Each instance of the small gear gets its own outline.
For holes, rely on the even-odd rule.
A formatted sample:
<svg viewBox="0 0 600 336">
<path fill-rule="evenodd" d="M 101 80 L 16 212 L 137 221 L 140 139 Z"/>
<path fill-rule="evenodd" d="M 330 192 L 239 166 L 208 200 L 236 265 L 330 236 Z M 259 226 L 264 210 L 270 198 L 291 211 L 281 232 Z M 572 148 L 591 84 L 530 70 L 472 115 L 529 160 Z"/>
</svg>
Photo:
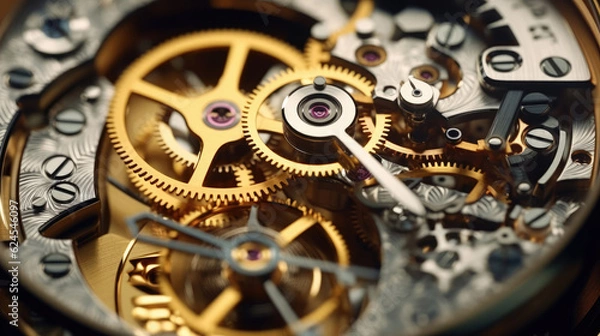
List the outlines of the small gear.
<svg viewBox="0 0 600 336">
<path fill-rule="evenodd" d="M 278 335 L 286 333 L 287 323 L 279 318 L 279 313 L 270 303 L 270 296 L 260 290 L 263 282 L 270 281 L 280 290 L 305 329 L 320 323 L 332 323 L 330 328 L 344 328 L 348 317 L 341 313 L 345 303 L 344 284 L 336 282 L 333 277 L 318 269 L 302 268 L 279 261 L 273 270 L 268 262 L 278 254 L 272 255 L 272 248 L 288 255 L 336 263 L 343 267 L 350 265 L 350 255 L 344 239 L 332 222 L 325 220 L 323 216 L 291 200 L 269 199 L 258 203 L 248 203 L 229 206 L 215 207 L 207 211 L 199 211 L 183 218 L 182 224 L 202 229 L 220 239 L 225 239 L 232 243 L 225 255 L 230 256 L 221 261 L 199 256 L 187 257 L 174 250 L 164 250 L 159 260 L 161 271 L 158 278 L 159 290 L 156 296 L 169 298 L 162 307 L 177 313 L 179 326 L 201 334 L 246 335 L 254 334 L 244 328 L 247 315 L 256 315 L 254 319 L 262 319 L 260 335 Z M 173 239 L 194 243 L 183 236 L 172 235 Z M 184 297 L 191 292 L 194 296 L 193 305 Z M 321 243 L 317 246 L 310 244 L 315 238 Z M 202 282 L 193 281 L 196 276 L 202 277 Z M 258 316 L 253 308 L 260 307 Z M 315 291 L 315 285 L 322 287 Z M 180 291 L 185 286 L 186 292 Z"/>
<path fill-rule="evenodd" d="M 312 82 L 315 77 L 321 76 L 330 81 L 350 88 L 356 96 L 355 100 L 360 104 L 370 105 L 373 86 L 369 81 L 362 76 L 348 69 L 327 65 L 318 68 L 306 69 L 288 70 L 273 78 L 265 84 L 260 86 L 250 95 L 250 99 L 244 109 L 242 115 L 242 125 L 246 139 L 260 158 L 294 175 L 307 176 L 330 176 L 336 174 L 342 170 L 342 165 L 336 160 L 317 161 L 315 157 L 301 158 L 295 157 L 299 152 L 290 148 L 285 149 L 281 146 L 270 146 L 263 139 L 261 134 L 283 135 L 283 121 L 277 118 L 271 119 L 266 117 L 259 112 L 271 96 L 279 90 L 290 85 L 300 85 Z M 378 114 L 375 118 L 373 133 L 367 135 L 359 130 L 360 135 L 364 137 L 366 142 L 363 147 L 372 154 L 381 146 L 390 126 L 390 115 Z M 371 118 L 370 116 L 364 116 L 360 119 Z"/>
<path fill-rule="evenodd" d="M 402 178 L 420 178 L 436 176 L 442 176 L 446 181 L 437 178 L 437 184 L 442 184 L 447 183 L 448 177 L 466 177 L 476 182 L 474 186 L 468 191 L 468 195 L 465 201 L 468 204 L 474 203 L 481 198 L 484 194 L 488 193 L 497 198 L 502 198 L 502 191 L 495 188 L 490 182 L 484 173 L 479 169 L 451 162 L 430 162 L 422 164 L 422 167 L 398 174 Z"/>
<path fill-rule="evenodd" d="M 289 177 L 283 173 L 263 171 L 269 165 L 258 165 L 253 161 L 251 167 L 253 184 L 245 183 L 241 186 L 234 182 L 233 168 L 246 160 L 253 160 L 252 152 L 245 142 L 238 114 L 248 98 L 242 87 L 244 71 L 250 58 L 250 53 L 257 53 L 269 56 L 275 63 L 290 67 L 303 68 L 306 61 L 300 52 L 283 42 L 259 33 L 235 30 L 220 30 L 193 33 L 170 40 L 147 53 L 131 65 L 118 80 L 112 105 L 107 121 L 107 132 L 115 150 L 130 170 L 133 183 L 149 198 L 171 212 L 190 200 L 224 201 L 229 202 L 255 200 L 281 188 Z M 148 119 L 147 108 L 135 108 L 131 105 L 133 100 L 145 102 L 143 106 L 153 104 L 172 113 L 176 112 L 181 115 L 189 132 L 201 141 L 201 149 L 196 158 L 176 152 L 172 149 L 175 145 L 172 138 L 162 137 L 162 146 L 172 148 L 166 151 L 171 165 L 163 163 L 159 166 L 148 162 L 143 150 L 132 141 L 132 134 L 136 132 L 134 120 Z M 194 91 L 169 88 L 170 83 L 154 82 L 152 74 L 164 65 L 180 62 L 182 56 L 205 51 L 216 51 L 227 51 L 221 76 L 215 79 L 217 83 L 207 82 L 205 88 Z M 232 156 L 230 148 L 246 147 L 247 155 L 239 155 L 235 149 Z M 179 170 L 173 168 L 174 164 L 182 166 Z"/>
</svg>

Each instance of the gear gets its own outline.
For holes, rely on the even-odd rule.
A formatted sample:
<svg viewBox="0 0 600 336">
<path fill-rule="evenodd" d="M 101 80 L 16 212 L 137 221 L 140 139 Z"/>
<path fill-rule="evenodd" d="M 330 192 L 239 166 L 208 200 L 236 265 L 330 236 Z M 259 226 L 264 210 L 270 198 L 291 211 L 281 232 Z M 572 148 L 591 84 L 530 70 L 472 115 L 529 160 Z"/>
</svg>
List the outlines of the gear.
<svg viewBox="0 0 600 336">
<path fill-rule="evenodd" d="M 310 67 L 314 67 L 331 62 L 331 56 L 330 52 L 326 51 L 325 44 L 317 40 L 310 38 L 305 47 L 304 53 L 306 58 L 307 63 Z"/>
<path fill-rule="evenodd" d="M 444 148 L 429 149 L 421 152 L 416 151 L 410 148 L 398 145 L 388 140 L 385 140 L 382 147 L 386 150 L 389 150 L 393 154 L 410 160 L 421 159 L 429 161 L 437 161 L 441 159 L 444 153 Z M 364 132 L 368 134 L 372 134 L 375 130 L 375 125 L 371 119 L 366 118 L 361 120 L 361 124 Z"/>
<path fill-rule="evenodd" d="M 345 286 L 330 275 L 318 269 L 305 269 L 279 261 L 274 269 L 265 270 L 265 274 L 258 274 L 270 259 L 272 251 L 254 240 L 257 235 L 277 243 L 272 247 L 288 255 L 332 262 L 345 266 L 350 265 L 350 255 L 344 239 L 332 223 L 319 214 L 290 200 L 270 200 L 233 206 L 216 207 L 207 211 L 199 211 L 186 217 L 181 223 L 189 226 L 203 228 L 216 237 L 232 242 L 231 250 L 224 253 L 230 257 L 221 261 L 199 256 L 191 257 L 172 250 L 164 250 L 159 259 L 158 293 L 143 296 L 144 300 L 138 299 L 133 302 L 161 302 L 161 308 L 170 310 L 178 318 L 173 328 L 199 334 L 248 335 L 258 332 L 262 335 L 275 335 L 286 334 L 289 327 L 286 322 L 280 319 L 276 308 L 271 304 L 269 295 L 258 290 L 255 285 L 269 280 L 278 288 L 298 317 L 303 329 L 325 323 L 332 330 L 341 331 L 350 317 L 343 314 Z M 247 329 L 247 315 L 256 315 L 252 318 L 253 332 Z M 153 319 L 140 314 L 139 319 L 149 324 Z M 193 243 L 183 236 L 171 235 L 174 239 Z M 309 243 L 316 239 L 321 243 L 317 247 Z M 262 330 L 254 330 L 258 319 Z M 202 282 L 193 281 L 196 276 L 202 277 Z M 189 295 L 195 295 L 193 301 L 184 298 Z M 201 288 L 194 284 L 202 284 Z"/>
<path fill-rule="evenodd" d="M 178 142 L 182 140 L 175 135 L 177 131 L 171 127 L 166 119 L 166 113 L 163 113 L 157 117 L 158 121 L 153 120 L 154 135 L 159 145 L 173 161 L 181 165 L 182 168 L 195 168 L 198 162 L 198 156 L 200 153 L 200 148 L 195 148 L 195 144 L 191 144 L 189 139 L 184 139 L 187 149 Z M 241 164 L 248 165 L 252 165 L 258 162 L 258 159 L 251 150 L 246 151 L 242 147 L 234 157 L 241 157 L 235 162 L 229 162 L 230 158 L 220 159 L 216 158 L 214 163 L 218 172 L 229 172 Z M 270 116 L 275 114 L 270 106 L 266 106 L 264 111 L 260 112 Z M 274 136 L 270 141 L 274 142 L 278 140 Z M 177 125 L 180 127 L 188 128 L 184 125 Z M 203 90 L 199 93 L 207 92 L 209 90 Z M 181 118 L 177 121 L 181 122 Z"/>
<path fill-rule="evenodd" d="M 423 167 L 401 173 L 398 176 L 402 178 L 420 178 L 434 176 L 462 177 L 466 177 L 477 182 L 471 189 L 465 201 L 468 204 L 474 203 L 481 198 L 484 194 L 488 193 L 497 198 L 503 198 L 503 191 L 499 190 L 491 184 L 486 176 L 480 169 L 449 162 L 431 162 L 427 163 L 423 163 Z M 444 183 L 444 180 L 438 180 L 437 183 Z"/>
<path fill-rule="evenodd" d="M 381 249 L 381 244 L 380 233 L 373 219 L 371 214 L 360 206 L 355 205 L 352 210 L 350 215 L 350 219 L 353 227 L 361 241 L 364 245 L 373 251 L 379 252 Z"/>
<path fill-rule="evenodd" d="M 231 203 L 236 202 L 245 202 L 256 201 L 282 188 L 287 184 L 290 177 L 288 174 L 282 171 L 277 171 L 271 174 L 263 175 L 261 181 L 252 177 L 248 167 L 242 168 L 235 168 L 228 172 L 222 172 L 223 180 L 233 181 L 236 184 L 227 186 L 202 186 L 202 193 L 194 194 L 190 196 L 185 196 L 169 189 L 164 190 L 154 182 L 141 177 L 136 173 L 131 174 L 130 177 L 135 186 L 148 198 L 164 209 L 170 212 L 185 213 L 195 208 L 198 201 L 203 202 Z M 258 165 L 255 165 L 249 168 L 267 170 L 273 168 L 262 162 Z M 237 178 L 235 174 L 243 174 L 245 175 Z M 245 169 L 242 173 L 238 169 Z M 252 184 L 246 183 L 250 180 Z"/>
<path fill-rule="evenodd" d="M 267 118 L 259 112 L 268 101 L 269 97 L 281 89 L 293 85 L 299 85 L 312 82 L 315 77 L 321 76 L 332 82 L 351 87 L 355 95 L 355 99 L 359 104 L 370 105 L 373 86 L 369 81 L 360 75 L 350 70 L 333 66 L 325 65 L 321 67 L 310 69 L 288 70 L 273 78 L 265 84 L 260 86 L 250 95 L 250 99 L 242 114 L 242 126 L 247 140 L 260 158 L 272 164 L 276 167 L 295 175 L 308 176 L 331 176 L 341 171 L 343 167 L 338 161 L 315 162 L 315 157 L 303 158 L 296 157 L 298 151 L 289 148 L 269 146 L 261 137 L 262 133 L 278 135 L 283 135 L 283 120 L 275 118 Z M 381 146 L 390 126 L 390 115 L 379 114 L 375 116 L 375 122 L 374 129 L 370 136 L 359 131 L 360 135 L 367 139 L 364 148 L 372 154 Z M 364 116 L 360 119 L 371 118 L 370 116 Z"/>
<path fill-rule="evenodd" d="M 116 84 L 116 92 L 107 121 L 107 132 L 116 151 L 133 173 L 132 178 L 135 185 L 149 198 L 167 209 L 177 209 L 185 199 L 234 201 L 255 200 L 281 188 L 289 177 L 282 173 L 271 173 L 261 170 L 265 165 L 252 164 L 253 183 L 240 185 L 227 182 L 231 177 L 231 167 L 244 163 L 239 154 L 240 150 L 248 153 L 245 157 L 251 160 L 253 152 L 246 146 L 238 114 L 248 98 L 241 87 L 245 84 L 242 77 L 251 52 L 265 55 L 280 64 L 290 67 L 302 68 L 306 65 L 302 54 L 289 45 L 270 37 L 258 33 L 234 30 L 222 30 L 195 33 L 179 37 L 165 43 L 152 50 L 131 65 Z M 159 167 L 146 161 L 144 153 L 132 140 L 134 119 L 148 119 L 145 108 L 134 108 L 132 100 L 143 102 L 181 115 L 190 134 L 200 141 L 202 150 L 196 155 L 182 155 L 176 149 L 173 137 L 163 136 L 168 130 L 167 124 L 158 127 L 163 147 L 170 147 L 166 152 L 172 162 L 169 168 Z M 222 74 L 214 83 L 206 82 L 207 87 L 196 90 L 185 90 L 169 89 L 169 83 L 156 83 L 152 81 L 154 71 L 164 71 L 164 64 L 176 63 L 183 57 L 192 53 L 215 52 L 215 50 L 228 51 Z M 172 167 L 178 162 L 183 164 L 183 171 L 178 171 Z M 203 82 L 197 78 L 194 82 Z"/>
</svg>

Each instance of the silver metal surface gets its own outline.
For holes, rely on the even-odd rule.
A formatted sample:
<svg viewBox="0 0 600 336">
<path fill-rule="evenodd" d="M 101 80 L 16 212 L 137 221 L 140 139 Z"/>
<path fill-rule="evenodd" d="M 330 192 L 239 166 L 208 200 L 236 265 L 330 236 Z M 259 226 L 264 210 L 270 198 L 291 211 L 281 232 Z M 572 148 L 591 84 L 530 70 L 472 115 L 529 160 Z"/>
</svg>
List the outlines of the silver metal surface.
<svg viewBox="0 0 600 336">
<path fill-rule="evenodd" d="M 378 184 L 366 188 L 344 176 L 340 177 L 374 213 L 404 213 L 393 208 L 399 203 L 422 219 L 410 232 L 393 230 L 392 216 L 373 215 L 381 241 L 382 264 L 378 283 L 370 295 L 372 299 L 356 323 L 351 326 L 348 335 L 374 335 L 419 334 L 460 315 L 478 315 L 477 308 L 498 294 L 509 291 L 516 281 L 501 277 L 521 275 L 555 248 L 568 229 L 571 219 L 585 205 L 577 195 L 562 195 L 549 207 L 527 209 L 503 202 L 489 194 L 467 204 L 468 194 L 453 189 L 460 176 L 443 175 L 402 181 L 395 176 L 410 169 L 384 159 L 379 162 L 344 131 L 357 120 L 353 98 L 340 88 L 325 85 L 322 92 L 344 98 L 344 111 L 353 110 L 327 126 L 316 126 L 301 119 L 296 108 L 304 97 L 301 88 L 285 100 L 283 114 L 288 126 L 301 135 L 316 138 L 337 138 L 377 180 Z M 478 9 L 479 13 L 496 10 L 503 19 L 488 23 L 488 31 L 506 27 L 515 35 L 519 45 L 487 47 L 483 40 L 471 31 L 456 30 L 447 23 L 435 26 L 430 12 L 413 8 L 397 13 L 376 12 L 372 18 L 359 23 L 359 35 L 352 33 L 340 37 L 333 51 L 334 55 L 370 73 L 375 80 L 374 98 L 397 105 L 398 94 L 412 100 L 415 86 L 401 86 L 409 77 L 412 69 L 421 65 L 431 65 L 440 71 L 440 80 L 449 80 L 452 74 L 429 57 L 428 53 L 437 53 L 457 66 L 461 75 L 457 91 L 438 101 L 434 96 L 442 84 L 424 87 L 423 101 L 412 101 L 417 105 L 431 101 L 451 125 L 469 121 L 474 115 L 492 118 L 501 101 L 489 92 L 512 86 L 533 88 L 532 84 L 543 84 L 549 87 L 588 84 L 591 76 L 587 64 L 574 36 L 558 11 L 543 1 L 544 15 L 537 15 L 520 0 L 489 0 Z M 95 297 L 77 265 L 72 241 L 47 238 L 40 231 L 74 210 L 97 201 L 96 182 L 98 146 L 112 93 L 111 83 L 102 79 L 90 81 L 60 99 L 48 113 L 49 125 L 31 132 L 24 150 L 19 175 L 19 200 L 26 240 L 20 247 L 22 281 L 38 296 L 72 317 L 108 334 L 145 334 L 140 330 L 127 325 Z M 31 83 L 20 88 L 2 83 L 0 87 L 0 148 L 4 148 L 13 121 L 20 117 L 17 102 L 21 97 L 36 95 L 51 87 L 60 76 L 94 58 L 103 39 L 114 26 L 135 9 L 147 4 L 151 0 L 77 1 L 77 15 L 90 23 L 73 39 L 49 39 L 31 20 L 31 13 L 42 12 L 44 0 L 27 1 L 0 43 L 0 59 L 13 61 L 0 63 L 0 76 L 20 68 L 32 72 Z M 550 139 L 548 131 L 527 131 L 524 143 L 541 152 L 557 149 L 539 176 L 537 194 L 545 195 L 545 188 L 557 183 L 561 186 L 584 185 L 593 178 L 596 159 L 596 118 L 572 113 L 578 109 L 571 107 L 571 111 L 560 112 L 565 118 L 557 139 Z M 272 0 L 277 4 L 291 7 L 319 21 L 312 29 L 313 37 L 323 40 L 347 21 L 349 17 L 339 1 Z M 360 66 L 355 51 L 366 44 L 383 48 L 387 55 L 386 61 L 374 67 Z M 266 289 L 294 330 L 300 332 L 297 317 L 274 287 L 268 284 Z M 543 241 L 534 243 L 516 234 L 506 223 L 522 221 L 529 229 L 549 231 Z M 59 277 L 44 268 L 44 259 L 58 254 L 71 266 Z M 497 272 L 493 266 L 506 253 L 519 267 Z M 308 268 L 315 264 L 291 258 L 285 261 Z M 458 217 L 463 227 L 448 228 L 445 222 Z M 533 286 L 518 299 L 526 300 L 536 293 Z M 339 267 L 330 263 L 321 266 L 335 272 Z M 548 278 L 540 276 L 535 286 L 546 284 Z M 399 29 L 403 38 L 394 40 L 395 27 Z M 471 136 L 468 129 L 461 129 L 461 138 Z M 523 189 L 527 195 L 534 186 L 526 184 Z M 580 97 L 579 102 L 586 107 L 589 99 Z M 483 172 L 480 177 L 487 183 L 492 183 Z M 281 100 L 291 92 L 282 89 Z M 8 253 L 0 253 L 0 258 L 7 259 Z M 368 278 L 377 280 L 372 271 Z"/>
<path fill-rule="evenodd" d="M 486 49 L 482 54 L 480 59 L 481 73 L 483 79 L 488 85 L 497 86 L 535 84 L 560 85 L 567 84 L 580 84 L 590 82 L 591 76 L 587 63 L 576 38 L 565 20 L 557 9 L 547 2 L 540 2 L 541 9 L 534 11 L 528 6 L 522 5 L 520 0 L 511 0 L 507 1 L 489 1 L 478 9 L 479 12 L 495 10 L 502 19 L 488 24 L 488 30 L 503 27 L 509 27 L 518 42 L 518 46 L 496 46 Z M 494 54 L 502 51 L 510 51 L 522 56 L 522 65 L 512 71 L 498 71 L 489 63 Z M 570 69 L 566 71 L 566 64 L 556 58 L 561 58 L 568 62 Z"/>
</svg>

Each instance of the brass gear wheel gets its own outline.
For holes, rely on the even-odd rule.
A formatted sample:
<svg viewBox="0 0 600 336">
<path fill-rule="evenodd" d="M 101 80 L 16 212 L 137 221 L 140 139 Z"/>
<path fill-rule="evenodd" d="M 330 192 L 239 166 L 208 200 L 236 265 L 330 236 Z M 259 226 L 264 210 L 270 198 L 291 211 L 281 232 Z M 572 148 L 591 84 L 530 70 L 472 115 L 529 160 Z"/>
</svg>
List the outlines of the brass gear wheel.
<svg viewBox="0 0 600 336">
<path fill-rule="evenodd" d="M 198 154 L 190 151 L 182 147 L 178 142 L 170 126 L 166 122 L 159 120 L 154 125 L 154 134 L 160 147 L 174 162 L 180 165 L 181 170 L 186 169 L 195 168 L 198 162 Z M 251 151 L 235 161 L 240 161 L 235 163 L 221 162 L 214 162 L 216 171 L 219 172 L 230 172 L 240 165 L 244 165 L 248 166 L 256 163 L 260 160 Z"/>
<path fill-rule="evenodd" d="M 258 53 L 287 67 L 301 68 L 305 66 L 304 56 L 292 47 L 278 40 L 258 33 L 238 30 L 221 30 L 194 33 L 175 38 L 150 51 L 135 62 L 126 70 L 116 84 L 116 92 L 107 121 L 107 132 L 117 153 L 134 174 L 133 182 L 147 197 L 168 209 L 174 209 L 180 206 L 184 199 L 236 201 L 255 200 L 281 188 L 289 176 L 280 172 L 262 172 L 253 174 L 251 184 L 220 185 L 220 181 L 207 182 L 215 167 L 213 160 L 220 151 L 234 143 L 246 146 L 241 125 L 227 118 L 227 123 L 222 121 L 234 112 L 238 116 L 248 97 L 240 86 L 250 53 Z M 202 148 L 191 169 L 184 176 L 174 172 L 161 170 L 147 162 L 132 141 L 132 135 L 135 131 L 131 120 L 148 118 L 143 109 L 130 109 L 130 100 L 141 98 L 182 115 L 190 132 L 202 141 Z M 223 71 L 212 88 L 193 96 L 190 92 L 178 92 L 151 82 L 151 74 L 166 63 L 184 55 L 205 50 L 223 50 L 228 52 L 223 67 Z M 207 117 L 231 107 L 223 116 L 219 114 L 208 122 Z"/>
<path fill-rule="evenodd" d="M 157 326 L 164 325 L 168 330 L 159 328 L 155 331 L 175 331 L 193 335 L 288 335 L 293 327 L 275 315 L 264 316 L 260 313 L 248 321 L 245 316 L 256 315 L 260 310 L 278 314 L 270 305 L 269 296 L 257 291 L 253 281 L 272 281 L 297 315 L 299 322 L 304 328 L 325 324 L 328 331 L 338 334 L 347 325 L 342 313 L 344 309 L 344 285 L 319 269 L 299 269 L 282 261 L 267 277 L 243 273 L 244 267 L 253 272 L 258 271 L 253 264 L 262 265 L 262 260 L 250 249 L 258 247 L 242 244 L 232 247 L 230 253 L 233 259 L 223 262 L 202 257 L 185 256 L 176 251 L 166 250 L 162 252 L 158 262 L 162 270 L 158 276 L 158 292 L 133 299 L 135 303 L 154 302 L 152 307 L 138 306 L 147 310 L 168 309 L 177 320 L 163 321 L 159 314 L 144 314 L 140 320 Z M 238 241 L 248 234 L 251 223 L 259 223 L 269 237 L 287 254 L 316 258 L 346 266 L 350 264 L 350 255 L 344 239 L 332 223 L 319 214 L 290 200 L 276 200 L 270 199 L 262 202 L 212 208 L 191 214 L 182 220 L 182 224 L 207 231 L 216 237 L 230 241 Z M 188 287 L 182 291 L 181 281 L 202 284 L 202 287 Z M 317 247 L 307 243 L 319 238 L 322 243 Z M 242 271 L 230 264 L 233 260 L 238 260 Z M 172 235 L 173 239 L 191 242 L 184 237 Z M 202 278 L 202 282 L 189 278 L 190 274 Z M 191 292 L 195 295 L 192 301 L 184 299 Z M 266 250 L 261 257 L 269 258 Z M 190 302 L 197 303 L 193 308 Z"/>
<path fill-rule="evenodd" d="M 351 70 L 329 65 L 324 65 L 316 68 L 306 69 L 290 69 L 274 77 L 265 84 L 260 86 L 250 95 L 250 99 L 244 109 L 242 115 L 242 125 L 246 139 L 253 148 L 260 158 L 272 164 L 276 167 L 294 175 L 307 176 L 329 176 L 339 173 L 343 168 L 339 162 L 328 162 L 322 163 L 306 162 L 278 153 L 278 147 L 271 148 L 261 137 L 261 133 L 283 136 L 283 121 L 279 118 L 268 118 L 260 112 L 267 103 L 270 96 L 285 87 L 292 85 L 301 85 L 311 83 L 315 77 L 321 76 L 332 82 L 352 88 L 357 102 L 370 106 L 372 102 L 371 98 L 373 86 L 367 79 Z M 389 131 L 391 119 L 389 115 L 378 114 L 374 116 L 375 121 L 373 131 L 369 134 L 361 134 L 368 139 L 364 145 L 365 150 L 374 153 L 383 143 L 385 137 Z M 363 115 L 360 119 L 371 119 L 370 115 Z"/>
<path fill-rule="evenodd" d="M 384 140 L 382 148 L 392 153 L 392 155 L 411 160 L 422 159 L 422 160 L 433 161 L 441 160 L 444 154 L 444 148 L 437 148 L 425 150 L 420 152 L 408 147 L 401 146 L 394 143 L 388 140 Z M 376 127 L 371 119 L 366 118 L 361 120 L 361 124 L 365 133 L 370 134 L 374 134 Z"/>
<path fill-rule="evenodd" d="M 152 121 L 153 132 L 158 144 L 173 161 L 180 165 L 180 169 L 193 168 L 198 164 L 198 157 L 199 151 L 193 152 L 183 146 L 179 143 L 174 131 L 165 119 L 165 112 L 158 115 L 157 119 Z M 214 162 L 218 172 L 232 172 L 239 164 L 248 165 L 252 165 L 260 161 L 252 151 L 248 151 L 248 153 L 242 153 L 242 157 L 237 160 L 239 162 Z M 274 115 L 273 109 L 268 106 L 266 106 L 264 111 L 261 112 L 268 115 Z M 198 93 L 206 93 L 208 89 Z M 274 138 L 270 141 L 274 142 L 278 140 Z"/>
</svg>

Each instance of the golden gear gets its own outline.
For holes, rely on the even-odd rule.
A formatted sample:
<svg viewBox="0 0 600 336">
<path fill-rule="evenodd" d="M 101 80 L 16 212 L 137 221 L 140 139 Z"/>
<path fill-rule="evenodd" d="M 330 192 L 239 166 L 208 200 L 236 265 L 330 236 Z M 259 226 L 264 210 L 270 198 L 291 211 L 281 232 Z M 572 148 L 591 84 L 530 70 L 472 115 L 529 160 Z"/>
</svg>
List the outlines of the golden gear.
<svg viewBox="0 0 600 336">
<path fill-rule="evenodd" d="M 309 176 L 330 176 L 340 172 L 343 168 L 339 162 L 315 163 L 301 162 L 281 155 L 261 139 L 261 132 L 278 135 L 283 135 L 283 121 L 279 119 L 269 119 L 259 112 L 270 96 L 280 89 L 289 85 L 297 84 L 301 85 L 311 83 L 315 77 L 321 76 L 330 81 L 352 87 L 355 100 L 359 103 L 372 103 L 371 97 L 373 86 L 369 81 L 362 76 L 348 69 L 327 65 L 311 69 L 304 69 L 288 70 L 274 77 L 264 85 L 260 85 L 250 96 L 249 100 L 242 113 L 242 126 L 247 140 L 260 158 L 272 164 L 276 167 L 294 175 Z M 381 146 L 390 127 L 390 115 L 377 114 L 375 118 L 375 123 L 373 131 L 364 147 L 368 151 L 373 153 Z M 370 119 L 370 116 L 364 116 L 360 119 Z"/>
<path fill-rule="evenodd" d="M 173 161 L 181 165 L 182 168 L 194 168 L 198 162 L 198 153 L 194 153 L 182 147 L 178 142 L 173 131 L 166 121 L 163 120 L 165 116 L 164 112 L 155 119 L 151 120 L 154 131 L 154 135 L 157 140 L 158 144 Z M 238 162 L 231 163 L 223 162 L 213 162 L 216 167 L 218 172 L 227 172 L 231 171 L 237 166 L 241 164 L 248 165 L 256 164 L 259 159 L 255 156 L 253 152 L 249 150 L 248 153 L 242 153 L 242 157 L 237 160 Z M 269 106 L 265 106 L 266 108 L 260 112 L 269 115 L 274 115 L 273 109 Z M 202 94 L 208 90 L 198 92 Z M 272 141 L 276 141 L 278 139 L 272 139 Z"/>
<path fill-rule="evenodd" d="M 269 180 L 257 181 L 251 186 L 231 186 L 223 187 L 206 185 L 209 180 L 208 175 L 214 170 L 213 159 L 219 151 L 233 143 L 243 143 L 244 136 L 239 122 L 228 128 L 218 129 L 205 123 L 202 111 L 209 108 L 213 102 L 227 101 L 231 106 L 237 106 L 239 111 L 246 102 L 247 96 L 240 88 L 242 74 L 250 52 L 257 52 L 271 57 L 284 65 L 292 67 L 303 67 L 305 63 L 303 56 L 292 47 L 278 40 L 258 33 L 235 30 L 223 30 L 194 33 L 178 37 L 163 44 L 152 50 L 132 64 L 123 74 L 116 84 L 116 92 L 107 121 L 107 132 L 116 151 L 131 171 L 135 173 L 134 183 L 147 197 L 168 209 L 177 209 L 186 198 L 225 201 L 254 200 L 278 189 L 284 185 L 288 176 L 282 173 L 270 175 Z M 134 131 L 128 121 L 137 118 L 145 119 L 144 110 L 130 109 L 129 104 L 133 96 L 164 105 L 182 115 L 191 133 L 202 140 L 202 150 L 188 176 L 181 176 L 175 173 L 162 171 L 147 162 L 132 142 L 131 135 Z M 214 50 L 220 49 L 229 50 L 223 71 L 216 85 L 205 93 L 194 96 L 174 92 L 148 81 L 147 76 L 163 64 L 182 55 L 209 49 Z M 217 185 L 213 180 L 210 184 Z"/>
<path fill-rule="evenodd" d="M 279 171 L 269 174 L 261 181 L 256 181 L 252 178 L 248 178 L 248 167 L 240 166 L 245 171 L 241 173 L 235 167 L 232 172 L 227 172 L 226 174 L 245 174 L 245 177 L 240 177 L 246 181 L 252 179 L 253 184 L 243 183 L 246 185 L 239 185 L 238 180 L 232 179 L 236 182 L 235 186 L 223 187 L 202 187 L 203 192 L 186 196 L 179 194 L 171 189 L 162 189 L 151 180 L 147 180 L 136 173 L 130 175 L 133 184 L 149 199 L 168 212 L 182 214 L 192 211 L 197 207 L 198 202 L 213 202 L 222 203 L 245 202 L 256 201 L 283 188 L 287 184 L 290 177 L 286 172 Z M 260 162 L 261 166 L 267 164 Z M 269 169 L 273 167 L 267 167 L 264 169 Z"/>
<path fill-rule="evenodd" d="M 446 162 L 432 162 L 428 163 L 424 163 L 422 167 L 398 174 L 397 176 L 401 178 L 421 178 L 436 175 L 446 175 L 460 177 L 466 177 L 476 181 L 475 185 L 469 192 L 465 202 L 467 204 L 474 203 L 487 193 L 498 199 L 504 199 L 505 197 L 504 192 L 497 187 L 492 185 L 484 173 L 479 169 L 454 163 Z"/>
<path fill-rule="evenodd" d="M 154 134 L 158 142 L 158 144 L 171 159 L 182 167 L 182 170 L 186 168 L 194 168 L 198 162 L 198 154 L 193 153 L 183 148 L 177 141 L 169 125 L 163 121 L 159 121 L 154 124 Z M 238 159 L 239 162 L 234 163 L 214 162 L 217 173 L 218 172 L 229 172 L 231 171 L 241 164 L 244 165 L 252 165 L 258 162 L 259 160 L 251 151 L 243 157 Z"/>
<path fill-rule="evenodd" d="M 236 319 L 235 308 L 240 303 L 263 305 L 262 301 L 256 299 L 256 293 L 245 293 L 243 282 L 239 286 L 231 268 L 220 262 L 210 263 L 208 259 L 193 272 L 204 273 L 204 285 L 210 283 L 203 293 L 207 295 L 204 306 L 196 310 L 190 307 L 181 299 L 181 295 L 171 281 L 181 264 L 172 263 L 173 251 L 165 250 L 161 255 L 159 262 L 161 269 L 158 279 L 159 291 L 134 298 L 134 317 L 155 331 L 175 331 L 179 334 L 192 335 L 200 334 L 205 335 L 285 335 L 290 334 L 289 326 L 270 326 L 264 330 L 246 330 L 235 326 Z M 313 257 L 318 256 L 345 266 L 350 265 L 350 255 L 345 241 L 332 222 L 326 220 L 319 214 L 289 199 L 284 201 L 271 199 L 254 205 L 264 213 L 269 223 L 260 223 L 275 233 L 279 246 L 288 253 L 307 253 Z M 295 296 L 295 300 L 311 302 L 311 304 L 299 305 L 305 307 L 299 315 L 300 324 L 308 328 L 318 324 L 331 324 L 325 329 L 339 333 L 346 325 L 344 318 L 340 321 L 341 312 L 344 308 L 344 286 L 337 282 L 328 284 L 328 275 L 317 269 L 300 271 L 281 261 L 272 280 L 279 288 L 302 289 L 309 291 Z M 249 217 L 253 203 L 233 206 L 217 207 L 207 211 L 198 211 L 182 220 L 182 224 L 195 227 L 206 228 L 217 235 L 221 233 L 226 236 L 242 230 Z M 318 254 L 300 237 L 305 234 L 322 235 Z M 152 313 L 167 310 L 176 320 L 164 319 L 164 314 Z M 329 242 L 333 250 L 322 250 Z M 308 283 L 301 282 L 305 276 L 311 279 Z M 253 280 L 254 276 L 244 276 L 247 281 Z M 268 321 L 273 325 L 276 319 L 272 318 Z M 211 296 L 212 289 L 217 290 L 216 294 Z M 308 231 L 316 227 L 321 227 L 316 231 Z M 277 216 L 269 222 L 270 215 Z M 174 260 L 181 261 L 180 256 Z M 225 324 L 222 320 L 230 320 Z M 211 283 L 209 278 L 215 278 Z"/>
</svg>

